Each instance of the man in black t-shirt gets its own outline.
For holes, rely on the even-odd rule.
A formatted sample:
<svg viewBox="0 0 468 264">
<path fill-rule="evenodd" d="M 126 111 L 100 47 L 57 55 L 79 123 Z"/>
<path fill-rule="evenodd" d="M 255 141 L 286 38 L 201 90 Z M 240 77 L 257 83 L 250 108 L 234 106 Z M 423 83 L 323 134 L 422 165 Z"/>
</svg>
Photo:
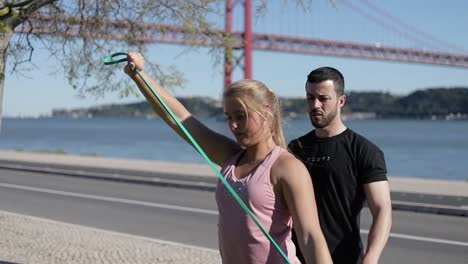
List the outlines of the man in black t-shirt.
<svg viewBox="0 0 468 264">
<path fill-rule="evenodd" d="M 386 175 L 386 166 L 383 153 L 377 146 L 365 138 L 346 127 L 341 119 L 341 110 L 346 100 L 344 93 L 344 78 L 338 70 L 330 67 L 321 67 L 309 73 L 306 85 L 307 111 L 313 125 L 316 129 L 303 136 L 291 141 L 288 146 L 291 152 L 304 162 L 311 175 L 314 187 L 320 223 L 333 259 L 334 263 L 377 263 L 388 239 L 391 226 L 391 204 L 389 187 Z M 360 236 L 360 213 L 366 199 L 373 218 L 372 226 L 369 231 L 367 247 L 365 253 Z M 302 254 L 298 249 L 298 256 L 302 261 Z M 297 245 L 295 237 L 292 237 Z"/>
</svg>

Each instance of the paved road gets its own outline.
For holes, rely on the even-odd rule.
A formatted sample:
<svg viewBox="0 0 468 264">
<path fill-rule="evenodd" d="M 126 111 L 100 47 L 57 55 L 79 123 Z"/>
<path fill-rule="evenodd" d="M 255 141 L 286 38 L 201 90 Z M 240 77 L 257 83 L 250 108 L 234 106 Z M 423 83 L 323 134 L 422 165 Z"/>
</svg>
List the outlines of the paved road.
<svg viewBox="0 0 468 264">
<path fill-rule="evenodd" d="M 71 177 L 65 177 L 58 174 L 39 173 L 0 169 L 0 210 L 13 212 L 131 234 L 183 243 L 216 249 L 217 245 L 216 238 L 216 221 L 217 215 L 213 192 L 209 191 L 175 188 Z M 394 223 L 390 240 L 382 258 L 382 263 L 465 263 L 468 258 L 468 218 L 451 216 L 394 211 Z M 370 225 L 370 214 L 366 209 L 361 217 L 363 238 Z"/>
</svg>

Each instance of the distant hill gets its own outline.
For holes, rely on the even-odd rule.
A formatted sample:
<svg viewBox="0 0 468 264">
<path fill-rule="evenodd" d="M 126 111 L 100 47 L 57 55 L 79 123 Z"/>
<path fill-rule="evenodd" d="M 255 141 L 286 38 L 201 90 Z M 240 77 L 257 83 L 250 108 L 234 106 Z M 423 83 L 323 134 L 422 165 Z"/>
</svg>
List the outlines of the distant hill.
<svg viewBox="0 0 468 264">
<path fill-rule="evenodd" d="M 394 95 L 387 92 L 358 92 L 352 91 L 347 93 L 347 101 L 343 111 L 344 115 L 351 117 L 392 118 L 441 119 L 468 119 L 468 87 L 454 87 L 452 88 L 433 88 L 422 90 L 418 90 L 408 95 L 404 96 Z M 143 101 L 138 103 L 105 105 L 88 108 L 72 109 L 71 110 L 61 109 L 53 110 L 52 117 L 69 117 L 73 118 L 88 117 L 138 117 L 157 118 L 149 103 Z M 223 115 L 221 104 L 220 100 L 207 97 L 179 97 L 180 102 L 191 112 L 198 117 L 218 117 Z M 306 115 L 306 107 L 305 98 L 281 98 L 283 114 L 287 117 L 296 117 Z"/>
<path fill-rule="evenodd" d="M 433 88 L 422 90 L 418 90 L 406 96 L 397 96 L 389 93 L 377 92 L 351 92 L 348 96 L 345 112 L 371 112 L 375 113 L 377 117 L 384 118 L 414 118 L 418 119 L 435 118 L 456 118 L 456 116 L 463 118 L 467 118 L 468 112 L 468 87 L 454 87 L 452 88 Z"/>
<path fill-rule="evenodd" d="M 115 104 L 105 105 L 88 108 L 82 108 L 67 110 L 69 109 L 58 109 L 52 111 L 52 117 L 70 117 L 74 118 L 89 117 L 143 117 L 158 118 L 151 106 L 146 100 L 141 102 L 124 104 Z M 212 98 L 206 97 L 181 97 L 177 99 L 191 112 L 200 117 L 211 117 L 219 114 L 221 110 L 221 102 Z"/>
</svg>

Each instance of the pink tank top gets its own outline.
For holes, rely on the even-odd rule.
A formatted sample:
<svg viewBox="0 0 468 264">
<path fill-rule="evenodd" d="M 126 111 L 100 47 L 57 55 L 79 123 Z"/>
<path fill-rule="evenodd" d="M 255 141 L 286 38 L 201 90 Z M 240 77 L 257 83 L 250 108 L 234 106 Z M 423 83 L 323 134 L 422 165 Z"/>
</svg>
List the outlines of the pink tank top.
<svg viewBox="0 0 468 264">
<path fill-rule="evenodd" d="M 244 151 L 240 152 L 227 161 L 221 170 L 223 176 L 243 200 L 261 224 L 288 257 L 291 263 L 300 263 L 296 256 L 296 249 L 291 239 L 292 218 L 286 204 L 281 200 L 277 200 L 271 182 L 270 175 L 271 167 L 285 149 L 276 146 L 260 165 L 250 172 L 247 176 L 240 180 L 235 177 L 234 170 L 237 163 Z M 268 264 L 285 263 L 281 256 L 260 229 L 237 202 L 225 186 L 218 180 L 216 191 L 216 199 L 219 211 L 218 232 L 218 241 L 223 264 Z"/>
</svg>

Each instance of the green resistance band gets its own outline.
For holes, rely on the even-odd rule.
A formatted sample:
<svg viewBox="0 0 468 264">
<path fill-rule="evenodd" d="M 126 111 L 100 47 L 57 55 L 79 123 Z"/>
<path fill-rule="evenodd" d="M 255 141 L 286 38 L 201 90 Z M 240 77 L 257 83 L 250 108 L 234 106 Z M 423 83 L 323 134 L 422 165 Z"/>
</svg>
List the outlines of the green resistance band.
<svg viewBox="0 0 468 264">
<path fill-rule="evenodd" d="M 270 235 L 260 223 L 251 211 L 235 191 L 230 185 L 224 178 L 219 171 L 213 162 L 209 158 L 196 141 L 177 118 L 170 108 L 166 104 L 158 94 L 154 90 L 151 86 L 141 74 L 138 68 L 136 71 L 138 75 L 167 112 L 176 123 L 193 145 L 206 161 L 216 174 L 219 179 L 226 187 L 243 209 L 261 230 L 275 248 L 279 253 L 286 263 L 290 264 L 289 260 L 285 254 L 278 245 L 273 239 Z M 105 57 L 103 61 L 105 65 L 109 65 L 116 64 L 122 62 L 126 62 L 128 54 L 123 52 L 119 52 Z M 121 56 L 126 56 L 120 59 L 115 58 Z"/>
</svg>

